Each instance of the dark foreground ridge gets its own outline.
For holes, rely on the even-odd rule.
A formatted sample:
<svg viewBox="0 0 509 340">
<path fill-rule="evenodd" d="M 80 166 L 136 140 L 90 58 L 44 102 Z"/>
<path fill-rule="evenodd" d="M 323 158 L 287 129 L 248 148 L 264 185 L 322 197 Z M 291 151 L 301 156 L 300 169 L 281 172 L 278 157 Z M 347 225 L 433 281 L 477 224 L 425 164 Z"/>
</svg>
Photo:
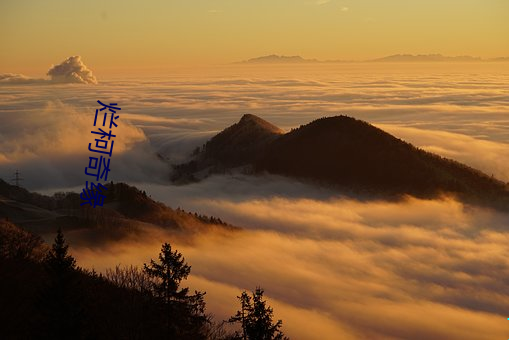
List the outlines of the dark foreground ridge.
<svg viewBox="0 0 509 340">
<path fill-rule="evenodd" d="M 191 272 L 191 267 L 180 252 L 173 249 L 170 243 L 164 242 L 158 257 L 144 264 L 142 268 L 135 266 L 117 266 L 99 274 L 93 270 L 81 268 L 70 252 L 62 231 L 58 229 L 54 242 L 50 248 L 40 237 L 8 221 L 0 219 L 0 311 L 0 334 L 2 339 L 131 339 L 228 340 L 249 339 L 287 339 L 282 332 L 282 320 L 273 320 L 273 311 L 263 296 L 263 290 L 258 287 L 251 297 L 244 291 L 240 296 L 241 308 L 229 320 L 214 321 L 212 314 L 206 313 L 205 292 L 198 291 L 191 292 L 184 282 Z M 229 323 L 233 329 L 225 330 L 224 323 Z"/>
<path fill-rule="evenodd" d="M 180 252 L 172 248 L 169 242 L 163 243 L 159 256 L 140 267 L 125 264 L 110 268 L 100 274 L 92 270 L 82 268 L 72 255 L 62 230 L 71 237 L 73 246 L 79 243 L 91 251 L 105 242 L 104 247 L 131 235 L 130 240 L 153 236 L 150 231 L 156 228 L 168 231 L 163 234 L 168 239 L 187 237 L 190 241 L 194 234 L 207 231 L 236 232 L 240 230 L 216 218 L 190 213 L 179 208 L 175 210 L 151 199 L 146 193 L 124 183 L 109 183 L 104 207 L 80 206 L 80 196 L 75 193 L 58 193 L 53 196 L 40 195 L 0 180 L 0 322 L 0 339 L 162 339 L 189 340 L 227 340 L 242 339 L 245 333 L 249 339 L 284 339 L 281 320 L 273 320 L 273 312 L 263 295 L 263 290 L 258 288 L 250 295 L 244 291 L 241 295 L 241 309 L 228 320 L 214 320 L 214 316 L 206 311 L 205 292 L 197 291 L 191 292 L 184 284 L 191 271 L 191 267 Z M 52 237 L 57 229 L 57 235 L 51 247 L 42 239 Z"/>
<path fill-rule="evenodd" d="M 284 134 L 273 125 L 253 115 L 245 115 L 240 122 L 229 127 L 214 137 L 196 152 L 192 161 L 175 167 L 172 180 L 183 183 L 200 179 L 214 173 L 223 173 L 239 169 L 245 173 L 255 174 L 268 173 L 281 175 L 334 187 L 343 192 L 365 197 L 392 198 L 408 195 L 423 198 L 431 198 L 451 194 L 466 202 L 507 210 L 509 206 L 509 190 L 507 184 L 468 166 L 420 149 L 377 128 L 366 122 L 346 116 L 340 116 L 321 118 Z M 245 121 L 254 121 L 253 125 L 248 125 Z"/>
<path fill-rule="evenodd" d="M 218 218 L 185 211 L 179 208 L 174 209 L 154 200 L 143 191 L 123 183 L 106 183 L 107 193 L 103 207 L 80 206 L 81 200 L 79 194 L 73 192 L 57 193 L 52 196 L 41 195 L 7 183 L 0 179 L 0 218 L 13 222 L 29 231 L 42 235 L 54 232 L 59 227 L 67 231 L 81 232 L 82 236 L 90 234 L 98 241 L 121 238 L 137 231 L 142 227 L 150 225 L 168 230 L 197 232 L 211 228 L 221 228 L 229 230 L 239 229 L 230 225 Z"/>
</svg>

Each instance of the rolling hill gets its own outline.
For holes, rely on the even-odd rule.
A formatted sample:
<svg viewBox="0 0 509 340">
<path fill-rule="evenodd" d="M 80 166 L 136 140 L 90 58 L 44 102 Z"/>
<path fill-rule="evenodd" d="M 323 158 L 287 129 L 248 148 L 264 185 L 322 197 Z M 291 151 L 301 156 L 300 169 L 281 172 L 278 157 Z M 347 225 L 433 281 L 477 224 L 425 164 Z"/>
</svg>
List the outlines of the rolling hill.
<svg viewBox="0 0 509 340">
<path fill-rule="evenodd" d="M 336 188 L 344 193 L 381 198 L 391 198 L 411 195 L 416 197 L 429 198 L 452 194 L 467 202 L 495 207 L 506 210 L 509 206 L 509 190 L 506 184 L 464 164 L 422 150 L 383 131 L 365 122 L 346 116 L 340 116 L 321 118 L 284 134 L 273 125 L 256 116 L 246 114 L 238 123 L 231 126 L 212 138 L 195 156 L 191 162 L 176 167 L 172 178 L 182 182 L 199 179 L 213 173 L 222 173 L 238 169 L 251 174 L 271 173 L 290 177 Z"/>
<path fill-rule="evenodd" d="M 187 212 L 179 208 L 174 209 L 154 200 L 138 189 L 123 183 L 109 183 L 105 185 L 108 189 L 103 207 L 80 206 L 81 200 L 78 193 L 57 193 L 51 197 L 31 192 L 23 188 L 11 185 L 0 179 L 0 218 L 12 222 L 37 235 L 53 234 L 59 226 L 67 231 L 76 230 L 86 231 L 101 230 L 100 236 L 105 239 L 110 238 L 120 238 L 144 226 L 149 226 L 181 231 L 189 231 L 193 232 L 218 227 L 230 230 L 237 229 L 218 218 Z"/>
</svg>

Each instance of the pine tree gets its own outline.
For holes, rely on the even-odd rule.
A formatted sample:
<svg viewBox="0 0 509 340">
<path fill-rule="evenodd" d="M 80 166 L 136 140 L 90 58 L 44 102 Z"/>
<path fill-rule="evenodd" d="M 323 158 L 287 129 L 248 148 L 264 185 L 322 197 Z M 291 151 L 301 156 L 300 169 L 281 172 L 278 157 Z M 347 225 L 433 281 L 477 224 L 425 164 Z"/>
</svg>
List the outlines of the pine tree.
<svg viewBox="0 0 509 340">
<path fill-rule="evenodd" d="M 42 335 L 47 338 L 58 339 L 78 339 L 84 337 L 83 327 L 82 292 L 80 285 L 78 273 L 76 269 L 76 261 L 68 252 L 68 246 L 66 243 L 61 229 L 58 229 L 56 237 L 51 249 L 46 256 L 44 264 L 48 275 L 48 283 L 41 292 L 40 307 L 45 320 Z"/>
<path fill-rule="evenodd" d="M 227 322 L 233 323 L 237 322 L 241 324 L 242 330 L 242 335 L 237 334 L 237 338 L 238 337 L 244 340 L 248 339 L 248 335 L 247 331 L 249 322 L 248 321 L 248 315 L 251 315 L 253 307 L 252 306 L 251 298 L 245 290 L 241 295 L 237 297 L 241 304 L 241 310 L 237 311 L 235 316 L 231 317 Z"/>
<path fill-rule="evenodd" d="M 190 273 L 191 268 L 185 261 L 182 255 L 177 250 L 173 251 L 169 243 L 164 243 L 159 254 L 159 262 L 151 260 L 149 264 L 144 264 L 144 271 L 153 279 L 152 288 L 154 296 L 158 298 L 162 305 L 166 318 L 167 338 L 181 338 L 200 339 L 202 336 L 202 330 L 208 320 L 204 314 L 205 304 L 203 299 L 204 293 L 195 291 L 195 295 L 189 295 L 189 288 L 180 288 L 181 282 L 186 279 Z"/>
<path fill-rule="evenodd" d="M 68 254 L 68 246 L 65 241 L 61 227 L 57 231 L 57 235 L 52 246 L 52 248 L 48 253 L 46 257 L 45 262 L 49 270 L 58 275 L 63 275 L 71 272 L 76 269 L 76 260 L 72 256 Z"/>
<path fill-rule="evenodd" d="M 280 320 L 273 324 L 273 310 L 267 303 L 263 296 L 264 291 L 260 288 L 257 288 L 250 297 L 245 290 L 238 298 L 241 303 L 241 310 L 237 311 L 235 315 L 228 320 L 231 323 L 240 323 L 242 328 L 242 334 L 237 333 L 236 335 L 237 339 L 250 340 L 280 340 L 287 339 L 280 329 L 282 326 L 282 321 Z"/>
</svg>

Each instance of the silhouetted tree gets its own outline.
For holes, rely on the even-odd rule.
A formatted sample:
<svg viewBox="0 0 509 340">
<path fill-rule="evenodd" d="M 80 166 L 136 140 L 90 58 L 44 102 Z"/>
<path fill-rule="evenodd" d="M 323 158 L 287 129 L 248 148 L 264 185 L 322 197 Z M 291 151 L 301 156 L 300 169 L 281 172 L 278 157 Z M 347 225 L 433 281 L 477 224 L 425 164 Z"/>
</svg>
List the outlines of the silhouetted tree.
<svg viewBox="0 0 509 340">
<path fill-rule="evenodd" d="M 65 241 L 61 227 L 57 231 L 57 235 L 52 246 L 52 248 L 48 253 L 45 260 L 47 266 L 49 270 L 53 273 L 60 275 L 68 274 L 69 273 L 76 269 L 76 261 L 68 252 L 68 246 Z"/>
<path fill-rule="evenodd" d="M 173 339 L 199 339 L 204 338 L 204 328 L 208 321 L 204 313 L 205 305 L 203 298 L 205 293 L 195 291 L 195 295 L 189 295 L 189 288 L 180 288 L 181 282 L 187 278 L 190 272 L 191 268 L 185 261 L 181 253 L 172 250 L 170 243 L 163 243 L 158 262 L 151 260 L 149 264 L 144 264 L 144 270 L 153 280 L 152 289 L 154 295 L 158 298 L 161 303 L 166 316 L 167 337 Z"/>
<path fill-rule="evenodd" d="M 40 256 L 42 256 L 45 251 L 42 238 L 19 228 L 6 220 L 7 221 L 0 221 L 0 258 L 7 259 L 7 258 L 22 259 L 40 260 Z"/>
<path fill-rule="evenodd" d="M 79 286 L 78 274 L 76 268 L 76 261 L 68 252 L 68 246 L 66 243 L 61 229 L 58 229 L 56 238 L 44 261 L 45 268 L 48 275 L 48 283 L 43 289 L 39 305 L 44 319 L 42 332 L 43 337 L 54 339 L 78 339 L 86 337 L 83 331 L 84 317 L 82 307 L 81 290 Z"/>
<path fill-rule="evenodd" d="M 251 340 L 280 340 L 287 339 L 280 329 L 282 326 L 282 321 L 280 320 L 273 324 L 273 310 L 267 303 L 263 296 L 264 291 L 260 288 L 257 288 L 251 297 L 245 290 L 238 298 L 241 304 L 241 309 L 232 317 L 228 321 L 231 323 L 240 323 L 242 328 L 242 333 L 237 332 L 235 337 L 236 339 Z"/>
<path fill-rule="evenodd" d="M 112 282 L 115 286 L 144 293 L 150 290 L 151 286 L 151 281 L 149 276 L 146 272 L 141 270 L 136 266 L 131 265 L 122 267 L 118 265 L 113 269 L 107 269 L 104 276 L 108 281 Z"/>
<path fill-rule="evenodd" d="M 62 231 L 58 231 L 53 246 L 46 246 L 34 241 L 35 248 L 30 244 L 28 249 L 18 249 L 29 235 L 14 224 L 0 221 L 0 339 L 123 339 L 127 340 L 152 339 L 193 339 L 224 340 L 225 331 L 221 326 L 211 323 L 204 314 L 203 293 L 189 294 L 188 289 L 180 286 L 190 272 L 190 268 L 179 253 L 164 246 L 159 260 L 151 262 L 147 267 L 156 271 L 151 274 L 134 266 L 116 268 L 107 272 L 106 276 L 98 275 L 95 271 L 79 268 L 69 250 Z"/>
</svg>

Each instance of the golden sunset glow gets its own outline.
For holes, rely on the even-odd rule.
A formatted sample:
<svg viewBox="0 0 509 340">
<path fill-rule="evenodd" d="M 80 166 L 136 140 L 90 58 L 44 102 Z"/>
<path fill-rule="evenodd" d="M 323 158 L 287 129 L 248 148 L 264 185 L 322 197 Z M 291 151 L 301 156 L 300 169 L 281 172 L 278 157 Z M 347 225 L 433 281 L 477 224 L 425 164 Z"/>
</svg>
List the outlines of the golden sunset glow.
<svg viewBox="0 0 509 340">
<path fill-rule="evenodd" d="M 426 1 L 386 0 L 223 0 L 207 1 L 203 0 L 141 1 L 2 1 L 0 5 L 0 24 L 1 36 L 0 67 L 5 71 L 37 75 L 46 70 L 48 66 L 70 55 L 80 54 L 98 72 L 110 72 L 115 69 L 128 73 L 148 69 L 171 69 L 178 65 L 213 64 L 229 63 L 268 54 L 295 55 L 323 60 L 364 60 L 395 54 L 420 54 L 439 53 L 445 55 L 469 55 L 486 58 L 509 56 L 509 2 L 502 0 L 430 0 Z"/>
</svg>

